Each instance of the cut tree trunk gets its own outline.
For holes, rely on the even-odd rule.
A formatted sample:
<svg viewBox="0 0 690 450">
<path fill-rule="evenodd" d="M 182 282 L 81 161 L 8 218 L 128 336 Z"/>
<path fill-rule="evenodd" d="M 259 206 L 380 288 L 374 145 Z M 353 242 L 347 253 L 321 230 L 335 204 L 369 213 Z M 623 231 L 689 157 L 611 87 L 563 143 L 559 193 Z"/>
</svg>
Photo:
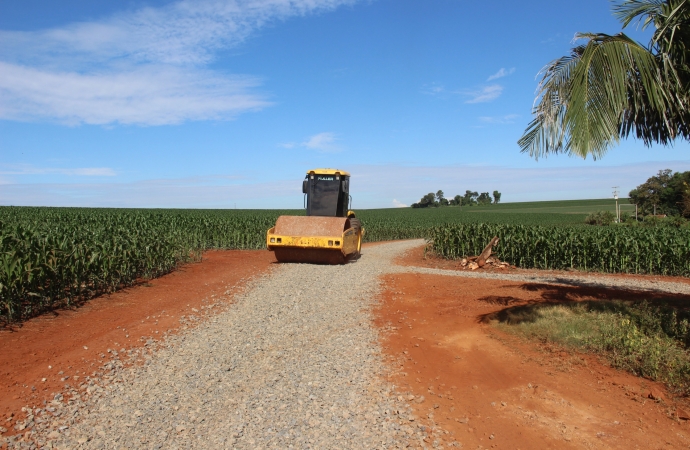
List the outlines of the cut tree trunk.
<svg viewBox="0 0 690 450">
<path fill-rule="evenodd" d="M 486 260 L 490 257 L 493 247 L 497 244 L 499 240 L 497 236 L 495 236 L 485 248 L 479 256 L 476 261 L 479 267 L 485 266 Z"/>
</svg>

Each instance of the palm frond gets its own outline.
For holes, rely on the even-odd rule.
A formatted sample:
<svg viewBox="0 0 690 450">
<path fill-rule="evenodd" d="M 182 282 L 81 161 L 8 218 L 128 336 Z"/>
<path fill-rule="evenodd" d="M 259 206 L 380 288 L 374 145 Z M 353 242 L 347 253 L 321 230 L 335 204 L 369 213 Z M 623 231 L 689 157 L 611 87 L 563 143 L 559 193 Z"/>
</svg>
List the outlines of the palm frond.
<svg viewBox="0 0 690 450">
<path fill-rule="evenodd" d="M 622 23 L 624 28 L 637 20 L 641 25 L 642 30 L 646 29 L 649 25 L 654 25 L 655 19 L 661 12 L 667 2 L 666 0 L 626 0 L 613 6 L 613 15 L 619 19 Z"/>
<path fill-rule="evenodd" d="M 670 101 L 660 82 L 656 59 L 647 49 L 623 34 L 612 36 L 601 34 L 580 34 L 575 37 L 588 40 L 586 45 L 574 48 L 569 57 L 564 57 L 553 62 L 544 70 L 539 92 L 539 101 L 533 112 L 536 117 L 529 125 L 519 142 L 522 151 L 536 158 L 555 153 L 565 153 L 585 158 L 589 155 L 596 159 L 601 157 L 611 146 L 619 143 L 622 118 L 639 119 L 639 112 L 648 109 L 662 111 L 666 110 Z M 628 133 L 636 128 L 636 121 L 628 124 Z M 631 105 L 635 106 L 634 114 L 625 115 Z"/>
</svg>

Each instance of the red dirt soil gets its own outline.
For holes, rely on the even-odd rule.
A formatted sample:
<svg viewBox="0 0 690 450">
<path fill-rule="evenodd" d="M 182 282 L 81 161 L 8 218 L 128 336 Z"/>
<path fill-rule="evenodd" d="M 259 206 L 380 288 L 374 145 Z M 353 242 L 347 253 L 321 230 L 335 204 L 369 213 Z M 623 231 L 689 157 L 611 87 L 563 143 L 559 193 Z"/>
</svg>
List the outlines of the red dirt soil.
<svg viewBox="0 0 690 450">
<path fill-rule="evenodd" d="M 428 445 L 438 438 L 440 444 L 461 443 L 464 448 L 616 448 L 625 449 L 688 448 L 690 444 L 690 428 L 687 422 L 676 418 L 677 407 L 685 408 L 670 396 L 659 384 L 612 369 L 593 356 L 568 352 L 558 348 L 528 342 L 500 331 L 490 323 L 495 314 L 508 307 L 530 303 L 615 298 L 638 298 L 642 294 L 528 283 L 416 274 L 393 274 L 385 277 L 376 323 L 383 329 L 382 344 L 387 358 L 399 369 L 390 376 L 399 393 L 415 395 L 410 403 L 420 423 L 440 430 L 428 439 Z M 408 263 L 424 264 L 421 247 L 404 258 Z M 650 390 L 664 394 L 665 400 L 657 401 L 647 398 Z M 645 294 L 652 301 L 653 295 Z"/>
<path fill-rule="evenodd" d="M 11 424 L 24 415 L 20 409 L 25 406 L 36 407 L 53 398 L 54 394 L 62 391 L 66 383 L 79 384 L 85 375 L 92 375 L 106 360 L 99 357 L 110 349 L 118 351 L 142 347 L 148 338 L 158 340 L 187 326 L 180 323 L 180 316 L 193 314 L 197 316 L 204 305 L 212 302 L 230 304 L 233 296 L 251 279 L 266 272 L 276 261 L 273 252 L 262 250 L 251 251 L 234 250 L 230 251 L 211 251 L 204 253 L 202 262 L 189 264 L 165 276 L 107 295 L 92 299 L 79 308 L 56 310 L 7 329 L 0 330 L 0 427 L 8 428 L 7 434 L 14 434 Z M 362 244 L 364 249 L 383 242 Z M 13 422 L 3 420 L 13 414 Z"/>
<path fill-rule="evenodd" d="M 73 310 L 59 310 L 34 318 L 13 329 L 0 331 L 0 419 L 13 414 L 18 418 L 21 407 L 42 405 L 44 400 L 51 400 L 53 393 L 62 391 L 65 383 L 75 384 L 75 376 L 90 375 L 106 361 L 99 357 L 110 349 L 129 349 L 143 346 L 147 338 L 158 340 L 180 328 L 180 316 L 198 313 L 202 306 L 209 303 L 230 303 L 233 295 L 250 279 L 267 271 L 275 260 L 272 251 L 211 251 L 204 254 L 202 262 L 185 265 L 176 271 L 146 283 L 91 300 L 81 307 Z M 13 433 L 10 424 L 3 419 L 0 424 Z"/>
</svg>

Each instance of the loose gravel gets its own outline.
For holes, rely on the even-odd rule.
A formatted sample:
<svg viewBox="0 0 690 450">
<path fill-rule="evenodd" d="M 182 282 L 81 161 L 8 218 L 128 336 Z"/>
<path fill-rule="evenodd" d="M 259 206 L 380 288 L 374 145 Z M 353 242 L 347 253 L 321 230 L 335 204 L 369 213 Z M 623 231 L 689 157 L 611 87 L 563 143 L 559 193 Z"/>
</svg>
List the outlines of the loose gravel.
<svg viewBox="0 0 690 450">
<path fill-rule="evenodd" d="M 89 377 L 66 379 L 65 391 L 40 408 L 25 408 L 26 419 L 10 423 L 21 433 L 6 440 L 8 448 L 170 449 L 199 448 L 404 448 L 410 444 L 426 447 L 423 440 L 433 432 L 416 421 L 407 402 L 421 399 L 394 391 L 396 387 L 385 381 L 390 368 L 385 366 L 371 318 L 380 276 L 386 273 L 420 273 L 592 287 L 656 291 L 689 294 L 688 284 L 612 277 L 509 274 L 456 271 L 391 265 L 393 258 L 424 243 L 421 239 L 383 244 L 367 248 L 362 258 L 345 266 L 281 265 L 255 281 L 231 305 L 216 303 L 181 319 L 183 332 L 160 341 L 149 339 L 141 350 L 110 349 L 107 363 Z"/>
<path fill-rule="evenodd" d="M 391 270 L 391 259 L 420 242 L 408 241 L 370 247 L 362 258 L 345 266 L 281 265 L 256 282 L 227 309 L 210 317 L 197 327 L 168 339 L 159 345 L 151 339 L 146 349 L 131 356 L 143 364 L 123 368 L 121 351 L 110 351 L 111 360 L 100 371 L 67 391 L 67 399 L 60 394 L 43 408 L 26 408 L 27 420 L 16 425 L 28 431 L 24 438 L 9 441 L 10 448 L 166 448 L 405 448 L 412 439 L 418 443 L 426 436 L 424 427 L 416 423 L 406 402 L 385 379 L 386 371 L 370 316 L 378 285 L 378 276 Z"/>
<path fill-rule="evenodd" d="M 589 275 L 567 274 L 560 275 L 542 274 L 514 274 L 506 273 L 466 271 L 407 266 L 395 266 L 396 272 L 405 273 L 418 273 L 458 277 L 491 279 L 533 283 L 540 283 L 567 286 L 577 286 L 601 289 L 612 289 L 632 291 L 641 291 L 661 293 L 668 293 L 690 295 L 690 284 L 684 283 L 664 281 L 656 281 L 647 279 L 624 277 Z"/>
</svg>

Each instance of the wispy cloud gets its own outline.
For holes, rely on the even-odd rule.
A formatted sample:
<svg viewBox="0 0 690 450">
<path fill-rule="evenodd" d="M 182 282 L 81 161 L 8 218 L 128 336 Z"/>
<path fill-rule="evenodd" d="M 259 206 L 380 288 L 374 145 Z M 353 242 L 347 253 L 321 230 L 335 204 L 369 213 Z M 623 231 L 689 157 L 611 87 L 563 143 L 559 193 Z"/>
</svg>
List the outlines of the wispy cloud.
<svg viewBox="0 0 690 450">
<path fill-rule="evenodd" d="M 408 205 L 401 202 L 396 199 L 393 199 L 392 201 L 393 207 L 397 208 L 401 208 L 408 207 Z"/>
<path fill-rule="evenodd" d="M 251 77 L 225 76 L 197 68 L 150 66 L 133 69 L 126 73 L 88 74 L 49 71 L 14 65 L 0 62 L 0 116 L 5 119 L 28 120 L 43 118 L 56 120 L 66 124 L 106 124 L 113 123 L 147 125 L 177 124 L 188 120 L 227 119 L 242 112 L 258 110 L 271 104 L 261 96 L 250 91 L 259 84 L 259 80 Z"/>
<path fill-rule="evenodd" d="M 463 89 L 455 90 L 447 89 L 444 85 L 437 83 L 433 83 L 424 85 L 421 90 L 422 94 L 430 95 L 441 98 L 448 98 L 457 95 L 468 98 L 464 103 L 480 103 L 492 101 L 500 96 L 504 87 L 498 84 L 493 84 L 473 89 Z"/>
<path fill-rule="evenodd" d="M 462 91 L 463 95 L 464 95 L 470 98 L 464 102 L 466 103 L 481 103 L 488 102 L 494 100 L 500 96 L 503 90 L 503 86 L 495 84 L 493 84 L 478 89 Z"/>
<path fill-rule="evenodd" d="M 497 79 L 505 77 L 514 73 L 515 72 L 515 68 L 511 68 L 506 70 L 505 68 L 500 68 L 499 71 L 492 75 L 488 77 L 487 81 L 491 81 Z"/>
<path fill-rule="evenodd" d="M 335 134 L 331 132 L 324 132 L 312 136 L 300 145 L 310 149 L 317 150 L 322 152 L 331 153 L 340 151 L 342 149 L 336 144 L 337 138 Z"/>
<path fill-rule="evenodd" d="M 441 84 L 435 82 L 430 84 L 426 84 L 422 87 L 421 92 L 425 94 L 430 95 L 436 96 L 445 93 L 446 91 L 445 87 Z"/>
<path fill-rule="evenodd" d="M 521 116 L 514 114 L 510 114 L 503 116 L 483 116 L 479 117 L 480 121 L 487 124 L 511 124 L 515 123 L 515 120 Z"/>
<path fill-rule="evenodd" d="M 113 169 L 104 167 L 92 168 L 60 168 L 38 167 L 30 165 L 7 165 L 4 169 L 0 169 L 0 175 L 49 175 L 84 176 L 109 177 L 118 175 Z"/>
<path fill-rule="evenodd" d="M 0 50 L 0 118 L 14 120 L 51 120 L 71 124 L 86 123 L 94 124 L 119 123 L 143 125 L 173 124 L 188 120 L 229 119 L 242 112 L 258 110 L 271 104 L 263 94 L 254 91 L 261 84 L 258 77 L 233 75 L 209 70 L 208 66 L 219 50 L 238 45 L 263 26 L 295 16 L 330 10 L 358 0 L 180 0 L 160 8 L 148 7 L 90 22 L 76 23 L 58 28 L 30 32 L 0 31 L 0 41 L 4 44 Z"/>
<path fill-rule="evenodd" d="M 566 42 L 567 38 L 563 35 L 560 33 L 558 33 L 552 36 L 551 36 L 539 42 L 542 44 L 553 45 L 558 43 L 562 43 Z"/>
</svg>

